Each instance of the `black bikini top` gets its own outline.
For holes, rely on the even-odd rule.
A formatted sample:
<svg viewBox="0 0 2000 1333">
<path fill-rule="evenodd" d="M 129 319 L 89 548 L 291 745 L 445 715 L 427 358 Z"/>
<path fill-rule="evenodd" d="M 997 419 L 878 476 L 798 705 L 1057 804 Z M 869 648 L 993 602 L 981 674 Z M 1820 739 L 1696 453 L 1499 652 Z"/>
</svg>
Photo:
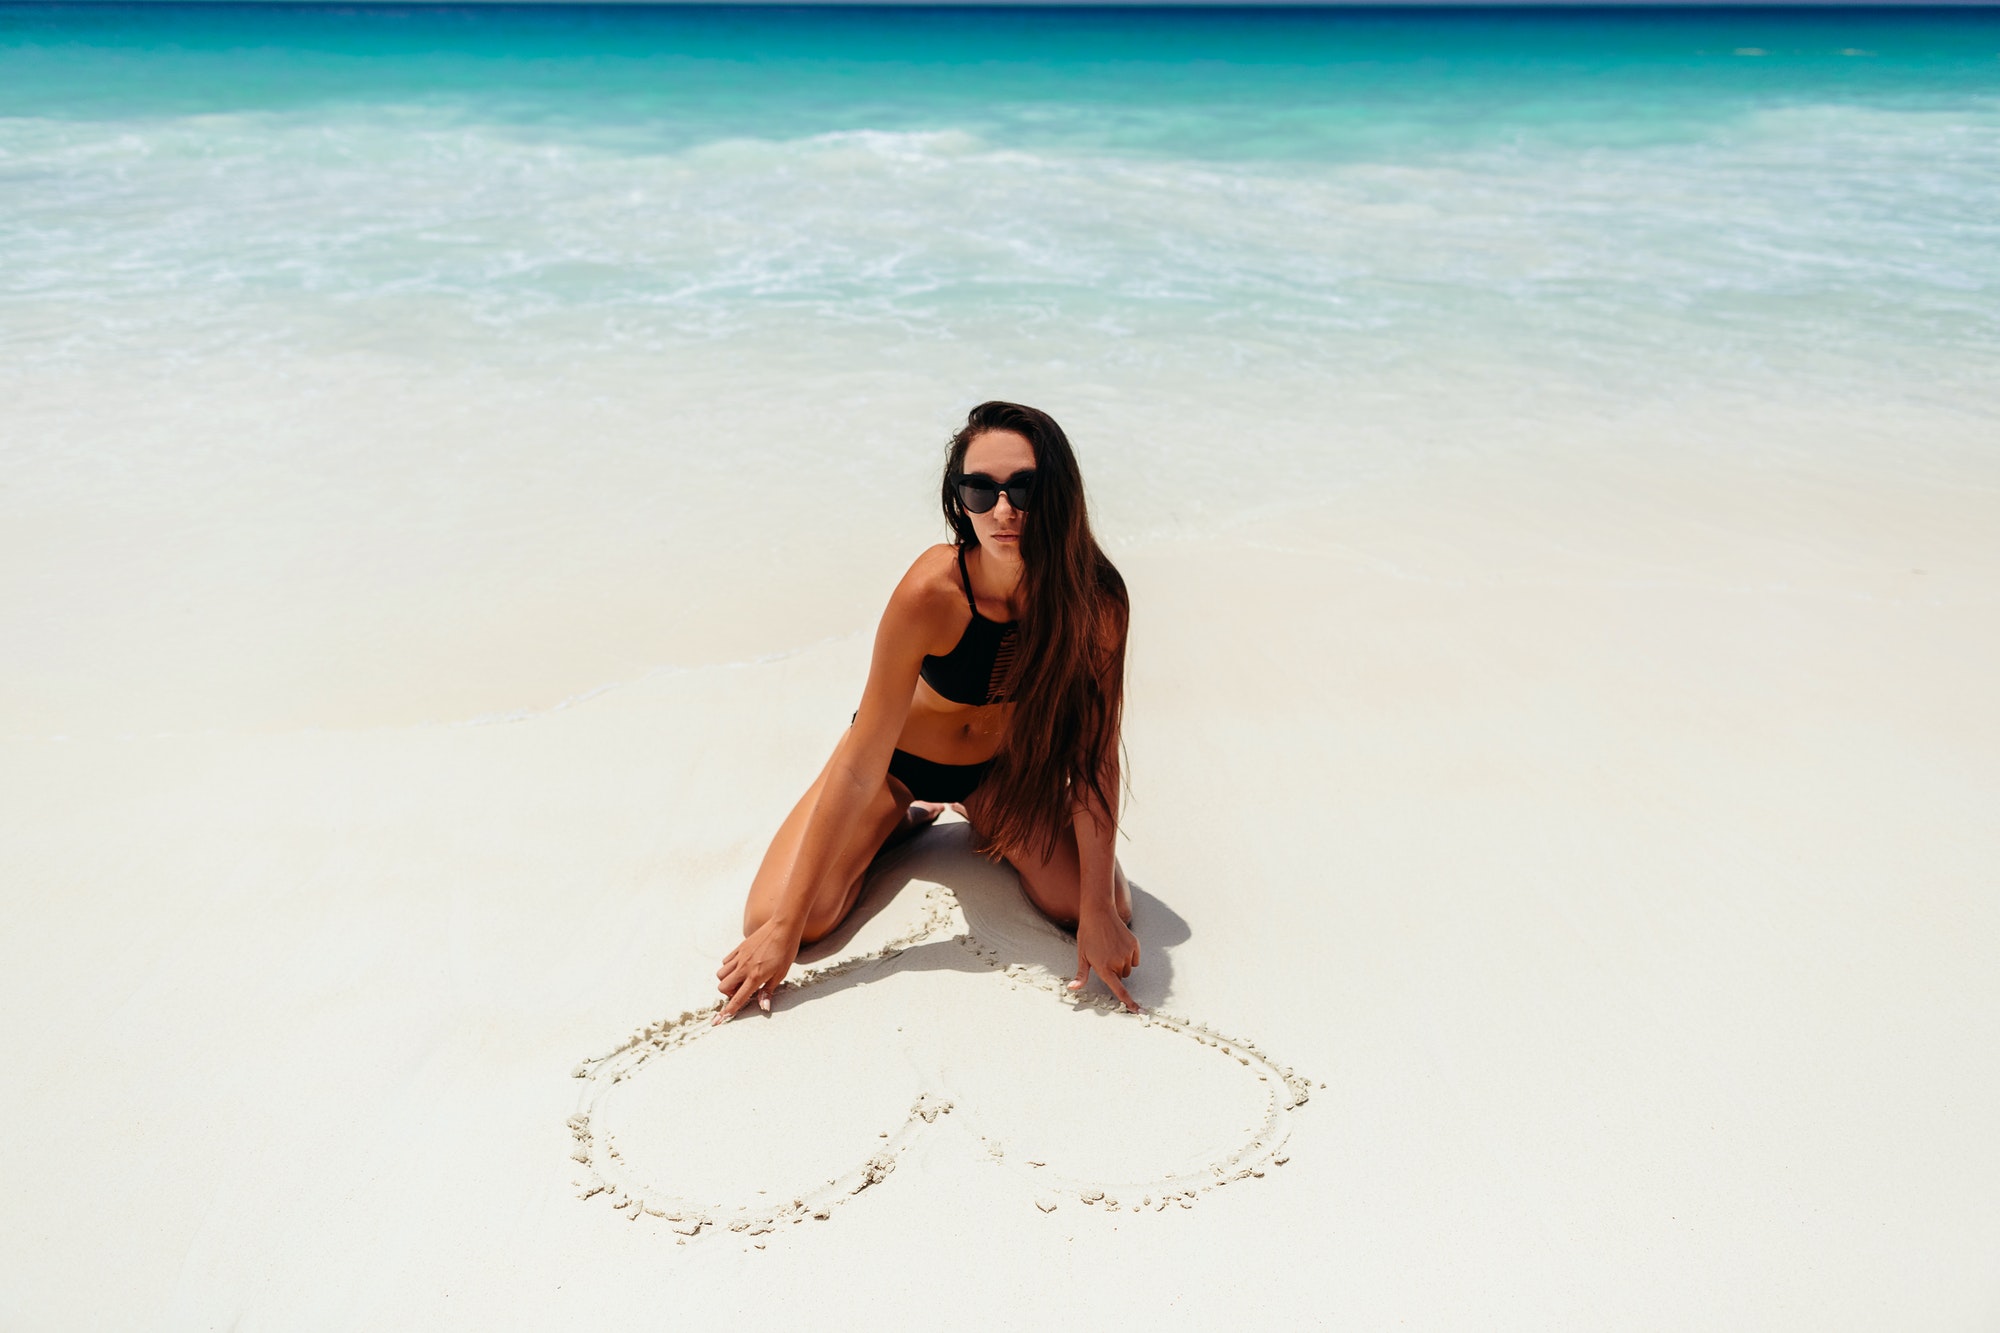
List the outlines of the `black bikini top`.
<svg viewBox="0 0 2000 1333">
<path fill-rule="evenodd" d="M 965 549 L 960 545 L 956 556 L 972 618 L 958 643 L 945 656 L 925 655 L 919 675 L 939 696 L 956 703 L 978 705 L 1005 702 L 1018 639 L 1016 622 L 996 623 L 981 616 L 971 590 L 965 562 Z"/>
</svg>

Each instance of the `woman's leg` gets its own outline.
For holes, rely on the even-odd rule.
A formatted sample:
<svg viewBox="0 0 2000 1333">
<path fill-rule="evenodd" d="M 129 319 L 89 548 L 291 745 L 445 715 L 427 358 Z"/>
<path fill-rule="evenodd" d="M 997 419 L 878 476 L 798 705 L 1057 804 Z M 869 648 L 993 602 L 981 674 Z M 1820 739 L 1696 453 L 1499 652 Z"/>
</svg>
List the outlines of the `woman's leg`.
<svg viewBox="0 0 2000 1333">
<path fill-rule="evenodd" d="M 1078 923 L 1081 895 L 1080 859 L 1073 829 L 1065 828 L 1051 857 L 1043 859 L 1034 851 L 1019 848 L 1004 858 L 1016 871 L 1026 896 L 1045 915 L 1064 929 L 1073 931 Z M 1113 900 L 1122 919 L 1129 925 L 1132 917 L 1131 891 L 1121 866 L 1113 859 Z M 962 811 L 977 829 L 982 811 L 981 792 L 977 791 L 963 804 Z"/>
<path fill-rule="evenodd" d="M 815 942 L 834 930 L 856 904 L 868 866 L 885 844 L 904 832 L 911 800 L 908 791 L 895 778 L 885 778 L 883 787 L 871 799 L 838 853 L 819 892 L 808 908 L 803 943 Z M 781 825 L 759 866 L 746 902 L 743 930 L 746 936 L 764 924 L 777 909 L 781 894 L 788 885 L 805 829 L 832 764 L 831 760 Z"/>
</svg>

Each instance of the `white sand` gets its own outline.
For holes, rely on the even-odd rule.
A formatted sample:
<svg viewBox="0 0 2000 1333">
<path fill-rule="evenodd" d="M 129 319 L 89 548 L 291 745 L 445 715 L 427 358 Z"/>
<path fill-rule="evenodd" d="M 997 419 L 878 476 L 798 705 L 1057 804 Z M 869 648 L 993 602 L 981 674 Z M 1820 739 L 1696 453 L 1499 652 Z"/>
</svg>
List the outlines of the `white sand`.
<svg viewBox="0 0 2000 1333">
<path fill-rule="evenodd" d="M 61 740 L 23 729 L 0 749 L 0 1126 L 0 1328 L 679 1328 L 773 1319 L 832 1327 L 1227 1326 L 1975 1328 L 2000 1321 L 2000 892 L 2000 486 L 1977 470 L 1899 477 L 1849 464 L 1579 462 L 1548 453 L 1539 463 L 1443 465 L 1199 537 L 1119 549 L 1135 598 L 1127 865 L 1140 889 L 1138 997 L 1263 1054 L 1058 998 L 1064 947 L 943 827 L 889 866 L 854 934 L 817 961 L 837 974 L 714 1033 L 670 1024 L 705 1004 L 762 842 L 837 735 L 865 668 L 866 629 L 777 661 L 651 674 L 567 708 L 507 723 Z M 656 1043 L 571 1074 L 656 1023 Z"/>
</svg>

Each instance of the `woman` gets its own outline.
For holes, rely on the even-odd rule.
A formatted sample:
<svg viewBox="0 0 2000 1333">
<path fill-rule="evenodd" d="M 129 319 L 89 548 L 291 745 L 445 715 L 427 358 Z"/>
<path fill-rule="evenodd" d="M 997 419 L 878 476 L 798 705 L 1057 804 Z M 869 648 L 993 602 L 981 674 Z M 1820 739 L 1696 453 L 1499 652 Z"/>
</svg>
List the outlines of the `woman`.
<svg viewBox="0 0 2000 1333">
<path fill-rule="evenodd" d="M 726 1000 L 714 1022 L 728 1021 L 754 997 L 765 1011 L 801 947 L 832 932 L 854 907 L 869 865 L 880 851 L 953 808 L 969 819 L 981 850 L 1010 862 L 1034 906 L 1077 935 L 1077 972 L 1069 987 L 1080 990 L 1094 970 L 1128 1009 L 1138 1010 L 1122 982 L 1139 960 L 1128 887 L 1114 854 L 1119 778 L 1119 734 L 1128 605 L 1123 581 L 1091 535 L 1077 463 L 1061 428 L 1045 413 L 1018 404 L 991 401 L 975 408 L 949 444 L 942 503 L 956 541 L 926 550 L 898 585 L 879 624 L 861 706 L 825 768 L 780 827 L 753 881 L 744 913 L 745 936 L 716 973 Z"/>
</svg>

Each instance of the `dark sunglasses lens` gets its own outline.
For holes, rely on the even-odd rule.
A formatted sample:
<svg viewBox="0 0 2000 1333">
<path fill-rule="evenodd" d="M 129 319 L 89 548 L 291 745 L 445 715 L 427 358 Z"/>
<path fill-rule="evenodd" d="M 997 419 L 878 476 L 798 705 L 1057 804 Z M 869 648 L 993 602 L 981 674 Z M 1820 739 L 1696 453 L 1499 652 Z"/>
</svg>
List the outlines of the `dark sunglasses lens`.
<svg viewBox="0 0 2000 1333">
<path fill-rule="evenodd" d="M 959 497 L 967 512 L 982 514 L 991 511 L 998 503 L 999 487 L 961 479 L 957 487 Z"/>
<path fill-rule="evenodd" d="M 1010 484 L 1005 488 L 1010 505 L 1016 510 L 1026 512 L 1031 508 L 1034 494 L 1034 483 L 1030 482 Z"/>
</svg>

